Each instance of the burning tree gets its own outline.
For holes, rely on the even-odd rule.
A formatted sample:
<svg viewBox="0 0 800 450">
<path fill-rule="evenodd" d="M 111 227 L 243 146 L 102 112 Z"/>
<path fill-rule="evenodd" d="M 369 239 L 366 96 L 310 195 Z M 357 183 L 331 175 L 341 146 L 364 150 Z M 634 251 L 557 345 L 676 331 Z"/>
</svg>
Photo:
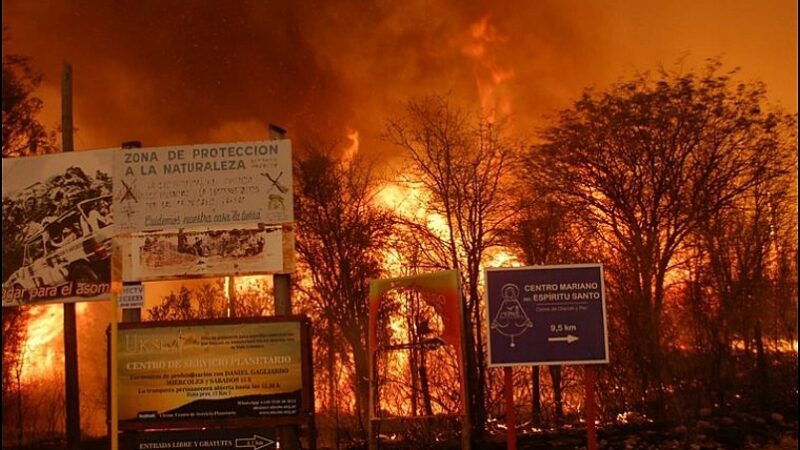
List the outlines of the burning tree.
<svg viewBox="0 0 800 450">
<path fill-rule="evenodd" d="M 36 116 L 41 110 L 43 106 L 42 100 L 32 94 L 41 82 L 41 76 L 30 66 L 28 58 L 18 55 L 4 53 L 2 59 L 2 157 L 33 155 L 50 152 L 55 149 L 53 133 L 48 131 L 45 126 L 40 123 Z M 4 48 L 10 38 L 8 28 L 4 26 L 2 32 L 2 40 Z"/>
<path fill-rule="evenodd" d="M 796 180 L 797 166 L 795 117 L 766 112 L 763 119 L 767 131 L 759 131 L 760 145 L 756 148 L 751 170 L 755 171 L 751 181 L 741 193 L 702 215 L 692 236 L 688 252 L 691 256 L 690 274 L 683 298 L 694 328 L 696 342 L 710 357 L 710 362 L 700 375 L 708 393 L 713 393 L 712 401 L 722 404 L 728 403 L 731 389 L 739 383 L 735 340 L 743 343 L 745 366 L 755 367 L 753 382 L 759 406 L 766 407 L 782 396 L 776 390 L 796 385 L 796 370 L 794 377 L 781 377 L 791 384 L 782 386 L 769 373 L 768 351 L 772 348 L 774 361 L 780 356 L 780 340 L 792 341 L 796 338 L 797 290 L 796 266 L 797 241 Z M 763 89 L 757 86 L 752 95 L 757 98 Z M 750 108 L 759 108 L 755 102 Z"/>
<path fill-rule="evenodd" d="M 405 116 L 390 122 L 387 128 L 387 139 L 405 150 L 410 163 L 411 172 L 404 181 L 414 186 L 421 186 L 426 194 L 422 201 L 424 216 L 403 221 L 410 240 L 425 250 L 421 256 L 427 259 L 424 264 L 434 268 L 454 268 L 460 271 L 464 292 L 464 310 L 469 322 L 464 331 L 469 344 L 466 358 L 472 416 L 476 438 L 481 438 L 486 422 L 485 390 L 487 377 L 480 288 L 480 271 L 487 250 L 500 243 L 501 227 L 509 215 L 510 205 L 503 189 L 502 181 L 510 169 L 514 149 L 502 132 L 502 127 L 481 117 L 474 124 L 468 114 L 450 104 L 447 99 L 435 96 L 407 103 Z M 431 222 L 431 217 L 440 220 L 440 224 Z"/>
<path fill-rule="evenodd" d="M 557 197 L 548 192 L 546 185 L 530 183 L 530 164 L 522 160 L 516 171 L 516 184 L 527 187 L 519 192 L 514 200 L 515 205 L 514 214 L 505 229 L 505 246 L 513 252 L 527 265 L 546 265 L 594 262 L 596 254 L 591 247 L 591 243 L 581 238 L 580 230 L 576 226 L 576 214 L 580 213 L 572 205 L 560 202 Z M 564 414 L 560 364 L 548 366 L 553 391 L 555 419 L 557 423 L 561 422 Z M 534 424 L 542 420 L 540 366 L 532 366 L 532 414 Z"/>
<path fill-rule="evenodd" d="M 310 288 L 304 290 L 309 297 L 310 307 L 321 323 L 336 330 L 322 331 L 332 342 L 337 335 L 343 338 L 349 354 L 341 355 L 343 361 L 348 361 L 352 356 L 354 369 L 353 389 L 356 394 L 356 405 L 361 421 L 361 432 L 366 430 L 366 414 L 369 401 L 369 367 L 367 347 L 368 319 L 368 279 L 380 277 L 382 270 L 382 252 L 392 235 L 395 219 L 392 213 L 374 205 L 374 180 L 368 166 L 357 157 L 348 164 L 338 162 L 328 153 L 318 149 L 311 149 L 306 156 L 297 159 L 295 171 L 297 184 L 295 190 L 298 233 L 297 250 L 311 280 Z"/>
<path fill-rule="evenodd" d="M 740 201 L 746 193 L 783 168 L 765 165 L 768 156 L 788 144 L 780 130 L 792 124 L 790 117 L 766 111 L 764 86 L 732 82 L 732 73 L 720 73 L 720 64 L 712 61 L 702 73 L 673 73 L 662 70 L 653 77 L 647 73 L 615 85 L 602 94 L 587 92 L 569 109 L 562 112 L 557 122 L 542 133 L 544 141 L 529 154 L 530 171 L 562 204 L 579 209 L 578 221 L 586 236 L 603 244 L 610 256 L 606 258 L 613 313 L 625 332 L 618 344 L 630 353 L 630 362 L 638 371 L 641 391 L 649 402 L 650 412 L 659 415 L 667 403 L 663 388 L 670 372 L 665 353 L 665 339 L 670 317 L 666 314 L 668 278 L 684 260 L 688 238 L 713 216 Z"/>
<path fill-rule="evenodd" d="M 41 76 L 31 67 L 28 57 L 4 53 L 2 59 L 2 158 L 13 157 L 51 152 L 55 150 L 54 133 L 48 130 L 36 117 L 43 107 L 42 101 L 32 94 L 41 82 Z M 30 318 L 30 309 L 26 307 L 8 307 L 3 310 L 2 356 L 3 360 L 3 405 L 14 405 L 17 424 L 16 443 L 21 444 L 23 437 L 23 410 L 25 406 L 23 391 L 23 370 L 26 360 L 25 352 L 28 336 L 27 330 Z M 42 214 L 30 202 L 23 208 L 22 202 L 11 198 L 3 197 L 3 269 L 4 277 L 10 273 L 22 258 L 19 242 L 14 239 L 19 223 L 14 221 L 14 214 L 6 215 L 6 209 L 17 213 L 25 209 L 26 213 Z M 5 48 L 10 36 L 8 27 L 2 26 L 2 41 Z"/>
</svg>

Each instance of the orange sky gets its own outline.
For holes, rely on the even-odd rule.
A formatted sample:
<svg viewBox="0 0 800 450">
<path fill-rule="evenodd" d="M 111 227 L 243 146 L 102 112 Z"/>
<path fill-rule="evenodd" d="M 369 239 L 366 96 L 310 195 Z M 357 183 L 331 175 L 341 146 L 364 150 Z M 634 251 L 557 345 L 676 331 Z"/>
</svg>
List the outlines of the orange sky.
<svg viewBox="0 0 800 450">
<path fill-rule="evenodd" d="M 515 113 L 515 126 L 527 131 L 545 123 L 543 116 L 568 105 L 586 87 L 603 88 L 618 78 L 683 59 L 684 67 L 696 67 L 706 57 L 721 57 L 727 67 L 742 66 L 741 78 L 766 81 L 772 101 L 797 112 L 797 2 L 784 0 L 622 1 L 441 1 L 421 0 L 364 2 L 359 0 L 335 1 L 128 1 L 41 1 L 11 0 L 2 2 L 3 24 L 10 28 L 12 40 L 2 51 L 28 55 L 46 77 L 39 94 L 45 101 L 44 122 L 55 125 L 59 119 L 59 78 L 62 59 L 74 64 L 77 148 L 114 147 L 124 140 L 139 139 L 149 146 L 265 138 L 268 122 L 282 124 L 298 142 L 310 137 L 347 143 L 347 131 L 359 130 L 361 150 L 383 153 L 388 145 L 377 138 L 385 122 L 409 96 L 445 92 L 469 107 L 492 106 Z"/>
<path fill-rule="evenodd" d="M 741 78 L 766 82 L 772 102 L 797 112 L 797 2 L 792 0 L 681 0 L 665 1 L 514 0 L 510 1 L 444 0 L 363 1 L 359 0 L 261 0 L 248 2 L 231 0 L 6 0 L 2 2 L 3 25 L 9 27 L 12 39 L 2 51 L 29 56 L 45 78 L 38 95 L 46 102 L 42 120 L 55 128 L 60 118 L 59 86 L 62 60 L 70 60 L 74 73 L 76 144 L 78 149 L 115 147 L 125 140 L 140 139 L 146 146 L 265 139 L 269 122 L 283 125 L 301 146 L 305 139 L 338 140 L 343 148 L 357 140 L 360 151 L 390 155 L 391 149 L 379 137 L 385 120 L 398 112 L 402 102 L 417 94 L 447 93 L 468 108 L 492 107 L 514 113 L 515 128 L 525 134 L 546 123 L 545 116 L 567 106 L 587 87 L 603 88 L 620 77 L 682 60 L 685 68 L 697 67 L 707 57 L 720 57 L 727 67 L 742 66 Z M 85 343 L 102 342 L 109 312 L 106 302 L 86 305 L 92 313 L 81 315 L 81 340 Z M 82 386 L 104 387 L 94 363 L 102 365 L 104 346 L 81 345 Z M 105 431 L 100 406 L 94 422 L 97 434 Z M 93 392 L 84 393 L 83 405 L 90 405 Z M 169 290 L 164 286 L 156 298 Z"/>
</svg>

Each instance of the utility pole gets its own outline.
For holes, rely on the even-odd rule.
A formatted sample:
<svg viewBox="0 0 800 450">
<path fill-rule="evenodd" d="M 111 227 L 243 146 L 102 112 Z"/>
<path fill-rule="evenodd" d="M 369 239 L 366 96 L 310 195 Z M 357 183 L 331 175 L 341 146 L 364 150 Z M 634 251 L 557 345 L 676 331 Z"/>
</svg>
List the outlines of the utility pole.
<svg viewBox="0 0 800 450">
<path fill-rule="evenodd" d="M 67 446 L 69 450 L 78 450 L 80 446 L 81 435 L 80 422 L 78 359 L 76 310 L 74 303 L 63 303 L 63 317 L 65 373 L 66 428 Z M 74 151 L 73 134 L 72 97 L 72 68 L 68 62 L 64 62 L 62 72 L 62 152 L 70 152 Z"/>
<path fill-rule="evenodd" d="M 141 308 L 127 308 L 122 310 L 122 322 L 141 322 Z M 137 140 L 132 140 L 130 141 L 126 141 L 121 144 L 121 148 L 124 150 L 125 149 L 142 148 L 142 142 Z"/>
<path fill-rule="evenodd" d="M 284 274 L 282 273 L 273 275 L 274 303 L 275 315 L 292 315 L 291 293 L 290 274 Z M 277 125 L 269 124 L 269 136 L 271 140 L 278 140 L 285 139 L 287 131 Z"/>
<path fill-rule="evenodd" d="M 291 285 L 290 274 L 281 273 L 273 275 L 274 315 L 292 315 L 291 290 Z M 300 448 L 298 425 L 292 425 L 290 426 L 279 426 L 276 431 L 281 444 L 281 449 L 292 450 L 296 450 Z M 269 124 L 269 136 L 270 140 L 278 140 L 285 139 L 286 135 L 286 130 L 274 124 Z"/>
</svg>

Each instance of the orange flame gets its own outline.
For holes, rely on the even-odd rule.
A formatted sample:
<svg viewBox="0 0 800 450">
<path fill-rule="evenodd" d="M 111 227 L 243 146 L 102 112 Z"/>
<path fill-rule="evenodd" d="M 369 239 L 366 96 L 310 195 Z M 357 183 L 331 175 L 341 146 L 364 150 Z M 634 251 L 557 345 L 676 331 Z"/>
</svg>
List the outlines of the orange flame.
<svg viewBox="0 0 800 450">
<path fill-rule="evenodd" d="M 511 102 L 505 84 L 515 77 L 514 69 L 504 67 L 498 62 L 497 49 L 506 44 L 510 38 L 506 35 L 500 34 L 490 21 L 491 16 L 487 14 L 479 20 L 470 26 L 471 41 L 462 48 L 463 53 L 474 60 L 476 64 L 474 69 L 477 86 L 482 108 L 490 122 L 494 122 L 498 113 L 505 117 L 511 114 Z"/>
<path fill-rule="evenodd" d="M 350 164 L 358 152 L 359 150 L 359 131 L 355 129 L 355 131 L 348 129 L 347 137 L 350 141 L 349 145 L 345 148 L 342 157 L 343 164 L 346 166 Z"/>
<path fill-rule="evenodd" d="M 63 306 L 58 304 L 34 306 L 30 310 L 30 318 L 28 323 L 26 340 L 22 348 L 23 356 L 23 362 L 21 368 L 21 378 L 26 383 L 52 377 L 54 372 L 62 369 L 64 363 L 63 348 Z M 88 303 L 76 303 L 76 314 L 79 318 L 88 312 Z"/>
<path fill-rule="evenodd" d="M 63 308 L 59 305 L 44 305 L 30 309 L 31 316 L 27 330 L 27 339 L 23 347 L 23 360 L 21 377 L 25 382 L 29 382 L 48 377 L 56 367 L 63 366 L 63 351 L 59 352 L 59 345 L 63 343 Z"/>
</svg>

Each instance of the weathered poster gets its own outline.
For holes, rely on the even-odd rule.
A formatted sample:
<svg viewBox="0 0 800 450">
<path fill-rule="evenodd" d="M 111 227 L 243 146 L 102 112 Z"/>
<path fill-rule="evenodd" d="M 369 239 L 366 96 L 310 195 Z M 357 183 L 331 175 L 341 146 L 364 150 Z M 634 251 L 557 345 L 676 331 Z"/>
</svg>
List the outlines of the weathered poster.
<svg viewBox="0 0 800 450">
<path fill-rule="evenodd" d="M 609 359 L 606 326 L 606 314 L 602 265 L 597 264 L 580 264 L 574 265 L 513 268 L 492 268 L 486 270 L 487 290 L 487 331 L 489 346 L 489 366 L 543 365 L 607 363 Z"/>
<path fill-rule="evenodd" d="M 452 346 L 456 354 L 462 380 L 460 391 L 462 402 L 466 397 L 463 380 L 465 366 L 462 337 L 463 333 L 463 318 L 459 285 L 459 275 L 457 270 L 444 271 L 398 278 L 373 280 L 370 282 L 369 297 L 369 329 L 368 344 L 370 364 L 374 369 L 370 371 L 370 394 L 374 400 L 370 409 L 370 419 L 381 417 L 378 406 L 380 402 L 378 394 L 378 377 L 376 360 L 380 351 L 378 326 L 382 300 L 386 294 L 396 290 L 411 291 L 432 308 L 441 320 L 441 329 L 431 333 L 430 340 L 435 341 L 439 340 Z"/>
<path fill-rule="evenodd" d="M 433 307 L 437 314 L 441 317 L 443 324 L 442 339 L 460 352 L 462 331 L 460 297 L 458 271 L 454 270 L 398 278 L 374 280 L 370 281 L 369 302 L 370 326 L 369 347 L 371 354 L 377 350 L 377 326 L 381 297 L 388 292 L 397 289 L 408 289 L 420 293 L 422 299 Z"/>
<path fill-rule="evenodd" d="M 150 230 L 165 230 L 192 227 L 217 227 L 236 224 L 279 224 L 293 221 L 291 144 L 288 140 L 210 144 L 174 147 L 127 149 L 115 152 L 114 205 L 118 232 L 123 233 Z"/>
<path fill-rule="evenodd" d="M 110 264 L 112 232 L 112 150 L 96 150 L 19 158 L 3 158 L 2 165 L 3 222 L 2 270 L 3 281 L 2 302 L 3 306 L 107 299 L 110 286 Z"/>
<path fill-rule="evenodd" d="M 297 415 L 301 410 L 302 388 L 302 364 L 301 323 L 297 321 L 249 323 L 120 327 L 117 350 L 119 415 L 120 425 L 170 421 L 192 421 L 285 416 Z"/>
<path fill-rule="evenodd" d="M 211 230 L 203 229 L 180 229 L 176 231 L 155 232 L 136 234 L 132 236 L 131 268 L 126 278 L 133 280 L 149 280 L 195 276 L 221 276 L 233 274 L 257 274 L 281 272 L 284 268 L 283 253 L 283 235 L 281 226 L 274 227 L 228 227 Z"/>
</svg>

